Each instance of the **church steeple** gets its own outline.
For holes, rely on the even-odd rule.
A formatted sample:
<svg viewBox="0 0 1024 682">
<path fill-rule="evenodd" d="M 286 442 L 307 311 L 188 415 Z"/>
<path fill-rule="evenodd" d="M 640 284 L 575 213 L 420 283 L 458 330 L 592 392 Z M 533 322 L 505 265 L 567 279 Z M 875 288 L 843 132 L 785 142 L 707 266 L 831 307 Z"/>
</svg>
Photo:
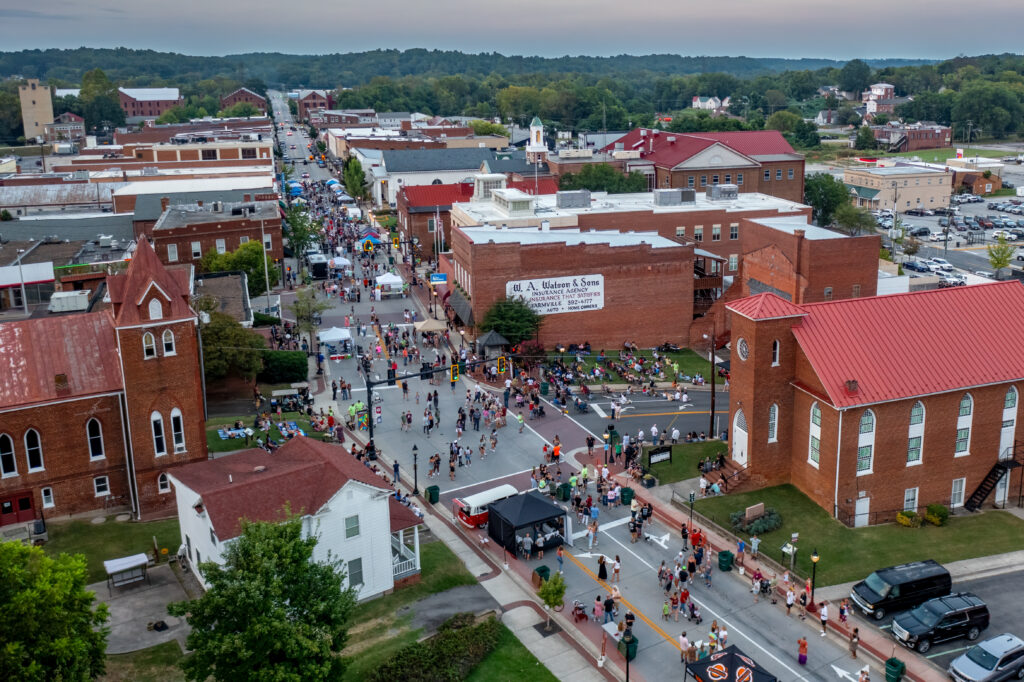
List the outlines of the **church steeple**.
<svg viewBox="0 0 1024 682">
<path fill-rule="evenodd" d="M 531 122 L 530 127 L 530 136 L 527 143 L 526 152 L 528 162 L 533 163 L 544 161 L 548 150 L 544 138 L 544 126 L 539 117 L 535 116 Z"/>
</svg>

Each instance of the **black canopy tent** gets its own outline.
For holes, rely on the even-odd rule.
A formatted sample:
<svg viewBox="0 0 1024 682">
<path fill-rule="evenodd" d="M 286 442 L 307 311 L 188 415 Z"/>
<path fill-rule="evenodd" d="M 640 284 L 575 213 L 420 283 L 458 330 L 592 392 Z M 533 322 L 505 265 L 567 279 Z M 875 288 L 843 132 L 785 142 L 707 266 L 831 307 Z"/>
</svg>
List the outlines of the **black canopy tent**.
<svg viewBox="0 0 1024 682">
<path fill-rule="evenodd" d="M 691 675 L 698 682 L 777 682 L 777 678 L 760 666 L 752 659 L 747 656 L 734 645 L 730 645 L 724 649 L 692 663 L 688 663 L 685 668 L 684 681 Z"/>
<path fill-rule="evenodd" d="M 555 547 L 564 543 L 572 544 L 566 539 L 572 536 L 571 519 L 566 510 L 534 490 L 493 503 L 489 506 L 488 529 L 489 537 L 510 552 L 516 555 L 518 530 L 527 529 L 531 533 L 535 525 L 541 530 L 547 523 L 549 535 L 556 527 L 560 518 L 564 521 L 558 536 L 551 535 L 544 544 L 545 548 Z"/>
</svg>

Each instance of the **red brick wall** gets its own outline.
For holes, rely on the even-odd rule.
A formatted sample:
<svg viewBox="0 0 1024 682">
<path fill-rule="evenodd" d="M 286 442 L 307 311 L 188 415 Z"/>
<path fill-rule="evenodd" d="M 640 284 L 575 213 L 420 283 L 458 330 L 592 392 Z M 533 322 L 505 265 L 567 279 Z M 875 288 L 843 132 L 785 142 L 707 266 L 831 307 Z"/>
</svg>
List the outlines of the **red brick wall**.
<svg viewBox="0 0 1024 682">
<path fill-rule="evenodd" d="M 763 162 L 760 168 L 739 167 L 731 168 L 698 169 L 681 171 L 674 171 L 659 166 L 655 170 L 657 188 L 689 188 L 689 178 L 693 178 L 693 189 L 703 193 L 713 182 L 715 174 L 719 175 L 719 184 L 726 184 L 726 174 L 730 175 L 732 184 L 739 184 L 739 192 L 758 192 L 796 202 L 803 202 L 804 178 L 804 160 Z M 782 170 L 782 179 L 777 179 L 777 170 Z M 738 174 L 744 175 L 742 185 L 738 181 Z M 765 170 L 769 173 L 769 181 L 764 179 Z M 789 170 L 793 170 L 793 179 L 789 179 Z M 702 176 L 706 179 L 706 184 L 701 183 Z"/>
<path fill-rule="evenodd" d="M 221 99 L 221 106 L 223 110 L 231 107 L 240 102 L 247 102 L 257 108 L 261 113 L 265 113 L 267 108 L 266 101 L 263 97 L 244 91 L 237 91 Z"/>
<path fill-rule="evenodd" d="M 151 225 L 145 233 L 152 238 L 155 251 L 162 262 L 167 264 L 193 261 L 191 243 L 195 241 L 201 242 L 203 254 L 216 246 L 216 240 L 225 239 L 225 249 L 230 252 L 236 250 L 242 243 L 242 237 L 247 237 L 249 241 L 262 243 L 261 226 L 258 220 L 234 218 L 227 214 L 223 223 L 202 223 L 169 229 L 154 230 Z M 272 248 L 267 254 L 273 259 L 283 258 L 282 226 L 280 218 L 271 219 L 263 222 L 263 232 L 272 240 Z M 170 261 L 168 257 L 168 247 L 171 243 L 178 246 L 178 257 L 176 261 Z"/>
<path fill-rule="evenodd" d="M 436 235 L 428 229 L 428 221 L 436 218 L 438 215 L 433 212 L 427 213 L 410 213 L 404 191 L 397 194 L 396 208 L 398 215 L 398 228 L 400 233 L 404 233 L 402 239 L 408 239 L 415 237 L 419 239 L 418 252 L 422 258 L 431 259 L 434 254 L 434 242 Z M 442 229 L 444 233 L 443 237 L 447 243 L 450 239 L 450 211 L 442 210 L 439 214 Z M 403 244 L 403 248 L 407 253 L 409 248 Z"/>
<path fill-rule="evenodd" d="M 166 111 L 172 108 L 183 105 L 184 101 L 182 98 L 175 100 L 166 100 L 138 101 L 119 91 L 119 100 L 121 107 L 127 117 L 141 116 L 152 117 L 158 117 Z"/>
</svg>

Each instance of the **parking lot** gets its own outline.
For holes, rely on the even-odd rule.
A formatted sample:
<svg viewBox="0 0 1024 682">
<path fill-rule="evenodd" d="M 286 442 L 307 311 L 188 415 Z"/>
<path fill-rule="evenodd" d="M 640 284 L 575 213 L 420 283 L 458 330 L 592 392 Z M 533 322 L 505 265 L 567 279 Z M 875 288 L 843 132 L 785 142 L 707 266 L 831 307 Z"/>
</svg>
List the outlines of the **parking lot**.
<svg viewBox="0 0 1024 682">
<path fill-rule="evenodd" d="M 1016 572 L 973 580 L 953 583 L 953 592 L 970 592 L 981 598 L 987 604 L 990 614 L 990 625 L 979 637 L 978 642 L 1007 632 L 1024 637 L 1024 570 Z M 965 639 L 957 639 L 952 641 L 934 644 L 924 657 L 945 670 L 950 662 L 974 644 Z M 890 615 L 881 621 L 881 629 L 887 632 L 891 630 L 892 616 Z M 917 655 L 899 645 L 895 656 L 902 657 Z M 878 622 L 858 616 L 862 623 L 869 623 L 868 627 L 880 627 Z"/>
</svg>

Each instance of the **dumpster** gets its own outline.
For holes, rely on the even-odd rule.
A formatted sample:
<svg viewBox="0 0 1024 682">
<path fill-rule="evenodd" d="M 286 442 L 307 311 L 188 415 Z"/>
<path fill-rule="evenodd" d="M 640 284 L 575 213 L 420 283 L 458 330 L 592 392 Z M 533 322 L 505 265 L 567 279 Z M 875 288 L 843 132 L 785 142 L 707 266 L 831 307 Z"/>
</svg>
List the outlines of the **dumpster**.
<svg viewBox="0 0 1024 682">
<path fill-rule="evenodd" d="M 906 667 L 905 663 L 899 659 L 893 657 L 886 660 L 885 667 L 886 682 L 901 682 L 905 673 Z"/>
<path fill-rule="evenodd" d="M 730 571 L 733 565 L 734 559 L 733 553 L 727 550 L 724 550 L 718 553 L 718 564 L 719 570 L 725 572 Z"/>
<path fill-rule="evenodd" d="M 561 501 L 569 501 L 571 498 L 571 487 L 569 483 L 563 483 L 558 486 L 556 496 Z"/>
<path fill-rule="evenodd" d="M 427 502 L 431 504 L 436 504 L 439 499 L 439 486 L 430 486 L 425 489 Z"/>
<path fill-rule="evenodd" d="M 549 394 L 549 390 L 550 386 L 548 382 L 541 382 L 540 387 L 540 391 L 541 395 L 547 396 Z"/>
<path fill-rule="evenodd" d="M 632 502 L 634 495 L 634 490 L 629 487 L 623 487 L 621 491 L 621 503 L 624 505 L 628 505 Z"/>
<path fill-rule="evenodd" d="M 618 650 L 627 660 L 631 660 L 635 659 L 638 649 L 639 640 L 635 635 L 631 634 L 628 637 L 629 641 L 627 641 L 627 636 L 625 635 L 620 639 L 617 645 Z"/>
</svg>

